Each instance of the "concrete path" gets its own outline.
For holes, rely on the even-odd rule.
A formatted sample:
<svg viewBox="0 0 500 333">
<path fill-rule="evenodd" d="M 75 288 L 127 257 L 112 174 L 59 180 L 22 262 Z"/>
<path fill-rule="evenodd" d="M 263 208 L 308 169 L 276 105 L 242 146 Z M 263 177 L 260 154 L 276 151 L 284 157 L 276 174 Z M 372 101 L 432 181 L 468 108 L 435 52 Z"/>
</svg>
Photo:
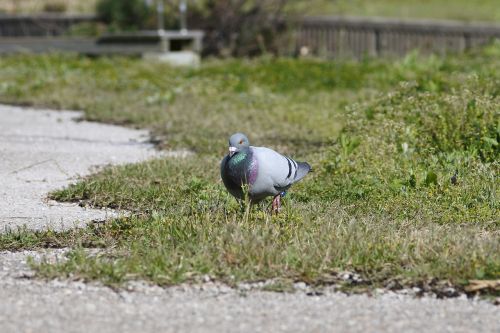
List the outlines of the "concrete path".
<svg viewBox="0 0 500 333">
<path fill-rule="evenodd" d="M 484 301 L 468 300 L 464 297 L 454 299 L 440 300 L 430 297 L 419 298 L 387 292 L 375 297 L 365 295 L 348 296 L 332 291 L 322 296 L 309 296 L 304 292 L 289 294 L 236 290 L 211 282 L 198 286 L 181 286 L 165 289 L 133 282 L 126 291 L 115 292 L 99 285 L 67 281 L 42 281 L 30 278 L 34 274 L 25 263 L 29 255 L 39 261 L 44 256 L 50 260 L 63 259 L 64 250 L 48 250 L 41 252 L 0 252 L 0 333 L 21 332 L 272 332 L 500 332 L 500 308 Z M 26 110 L 14 107 L 0 106 L 0 228 L 25 224 L 31 228 L 43 228 L 48 225 L 65 228 L 106 217 L 107 212 L 96 210 L 86 210 L 74 205 L 62 205 L 44 200 L 48 191 L 64 186 L 80 175 L 88 174 L 95 165 L 132 162 L 155 156 L 154 150 L 146 142 L 148 133 L 99 124 L 72 121 L 79 117 L 78 113 Z"/>
<path fill-rule="evenodd" d="M 303 292 L 288 294 L 254 291 L 244 293 L 226 286 L 210 283 L 197 286 L 181 286 L 164 289 L 137 283 L 129 285 L 130 291 L 116 292 L 98 285 L 64 281 L 39 281 L 26 279 L 31 273 L 25 262 L 28 255 L 38 259 L 44 254 L 29 252 L 16 253 L 0 253 L 0 333 L 37 332 L 139 332 L 143 333 L 172 332 L 306 332 L 455 332 L 493 332 L 500 333 L 500 308 L 485 302 L 461 298 L 442 300 L 428 297 L 416 298 L 389 292 L 373 298 L 365 295 L 350 296 L 328 291 L 323 296 L 309 296 Z M 49 259 L 53 259 L 57 252 L 45 252 Z"/>
<path fill-rule="evenodd" d="M 102 220 L 109 216 L 107 211 L 82 208 L 75 204 L 60 203 L 46 200 L 48 192 L 63 187 L 81 176 L 87 175 L 96 166 L 136 162 L 155 156 L 156 152 L 147 141 L 149 137 L 146 131 L 133 130 L 121 127 L 75 120 L 81 118 L 81 112 L 59 112 L 25 109 L 0 105 L 0 230 L 7 226 L 12 227 L 23 225 L 36 229 L 50 226 L 57 229 L 72 227 L 93 220 Z"/>
</svg>

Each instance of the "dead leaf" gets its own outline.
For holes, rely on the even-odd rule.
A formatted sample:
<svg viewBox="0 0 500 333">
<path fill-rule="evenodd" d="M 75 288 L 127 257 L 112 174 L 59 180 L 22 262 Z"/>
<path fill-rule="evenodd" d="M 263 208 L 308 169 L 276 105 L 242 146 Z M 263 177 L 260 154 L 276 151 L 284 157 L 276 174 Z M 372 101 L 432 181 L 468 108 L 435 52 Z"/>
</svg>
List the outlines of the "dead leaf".
<svg viewBox="0 0 500 333">
<path fill-rule="evenodd" d="M 470 280 L 468 285 L 464 289 L 468 292 L 474 292 L 489 289 L 496 291 L 500 291 L 500 280 Z"/>
</svg>

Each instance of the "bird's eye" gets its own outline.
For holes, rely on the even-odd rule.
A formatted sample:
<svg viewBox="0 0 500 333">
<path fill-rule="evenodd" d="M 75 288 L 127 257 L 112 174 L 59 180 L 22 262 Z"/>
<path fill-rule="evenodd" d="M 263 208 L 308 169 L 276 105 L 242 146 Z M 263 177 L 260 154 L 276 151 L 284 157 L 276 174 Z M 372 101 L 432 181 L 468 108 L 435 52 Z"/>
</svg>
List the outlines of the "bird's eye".
<svg viewBox="0 0 500 333">
<path fill-rule="evenodd" d="M 243 141 L 245 140 L 240 140 L 239 144 L 243 144 Z"/>
</svg>

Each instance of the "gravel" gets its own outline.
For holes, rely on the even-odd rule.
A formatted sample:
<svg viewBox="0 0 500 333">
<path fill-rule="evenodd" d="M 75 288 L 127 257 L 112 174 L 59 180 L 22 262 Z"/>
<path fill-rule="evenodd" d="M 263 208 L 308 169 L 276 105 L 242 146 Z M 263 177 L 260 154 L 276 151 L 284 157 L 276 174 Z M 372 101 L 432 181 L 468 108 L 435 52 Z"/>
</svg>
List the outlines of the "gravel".
<svg viewBox="0 0 500 333">
<path fill-rule="evenodd" d="M 115 291 L 95 283 L 63 280 L 36 280 L 26 262 L 29 256 L 37 260 L 63 260 L 67 249 L 54 250 L 13 252 L 0 252 L 0 332 L 201 332 L 460 332 L 500 332 L 500 308 L 487 302 L 462 296 L 456 298 L 440 299 L 430 296 L 418 298 L 411 296 L 419 291 L 405 290 L 399 293 L 377 289 L 375 296 L 363 295 L 348 296 L 327 288 L 321 294 L 313 293 L 305 283 L 296 283 L 296 293 L 277 293 L 261 291 L 266 283 L 244 283 L 234 288 L 215 282 L 208 276 L 202 278 L 200 284 L 161 288 L 138 281 L 130 283 L 123 290 Z M 43 228 L 50 224 L 60 228 L 66 228 L 117 213 L 95 210 L 86 210 L 77 206 L 43 201 L 47 192 L 65 185 L 74 180 L 76 176 L 88 174 L 95 165 L 135 162 L 158 155 L 147 142 L 147 133 L 113 126 L 72 121 L 82 115 L 72 112 L 58 112 L 22 109 L 14 107 L 0 106 L 0 177 L 2 184 L 0 191 L 0 227 L 26 224 L 29 228 Z M 347 271 L 344 278 L 352 280 L 358 278 Z"/>
<path fill-rule="evenodd" d="M 311 296 L 300 290 L 294 293 L 275 293 L 256 290 L 248 291 L 231 288 L 222 284 L 207 282 L 197 285 L 183 285 L 167 288 L 151 286 L 143 282 L 130 283 L 126 289 L 117 292 L 97 284 L 89 284 L 76 281 L 41 281 L 29 279 L 30 271 L 26 264 L 26 257 L 31 256 L 38 260 L 44 257 L 48 260 L 62 260 L 65 250 L 47 250 L 41 253 L 28 251 L 15 253 L 6 252 L 0 253 L 0 332 L 185 332 L 403 332 L 500 332 L 500 308 L 486 302 L 465 297 L 442 300 L 430 297 L 416 298 L 387 291 L 375 297 L 364 295 L 347 296 L 341 293 L 327 291 L 321 296 Z"/>
</svg>

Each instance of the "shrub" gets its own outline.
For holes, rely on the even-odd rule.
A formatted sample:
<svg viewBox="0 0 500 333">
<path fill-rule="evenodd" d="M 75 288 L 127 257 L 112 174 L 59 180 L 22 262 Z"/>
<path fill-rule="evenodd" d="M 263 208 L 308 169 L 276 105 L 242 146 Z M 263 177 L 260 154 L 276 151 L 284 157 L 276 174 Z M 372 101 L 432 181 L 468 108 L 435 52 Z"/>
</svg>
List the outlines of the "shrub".
<svg viewBox="0 0 500 333">
<path fill-rule="evenodd" d="M 255 55 L 270 52 L 276 52 L 280 34 L 285 31 L 283 12 L 285 1 L 279 0 L 207 0 L 200 6 L 193 8 L 189 11 L 189 22 L 197 28 L 205 29 L 205 53 L 226 56 L 238 56 Z"/>
<path fill-rule="evenodd" d="M 151 16 L 151 11 L 144 0 L 100 0 L 97 4 L 96 12 L 101 20 L 109 25 L 109 30 L 136 30 L 144 27 Z"/>
<path fill-rule="evenodd" d="M 56 2 L 49 2 L 45 4 L 44 5 L 43 10 L 44 12 L 59 13 L 63 13 L 67 11 L 67 4 L 63 2 L 59 2 L 55 1 Z"/>
</svg>

